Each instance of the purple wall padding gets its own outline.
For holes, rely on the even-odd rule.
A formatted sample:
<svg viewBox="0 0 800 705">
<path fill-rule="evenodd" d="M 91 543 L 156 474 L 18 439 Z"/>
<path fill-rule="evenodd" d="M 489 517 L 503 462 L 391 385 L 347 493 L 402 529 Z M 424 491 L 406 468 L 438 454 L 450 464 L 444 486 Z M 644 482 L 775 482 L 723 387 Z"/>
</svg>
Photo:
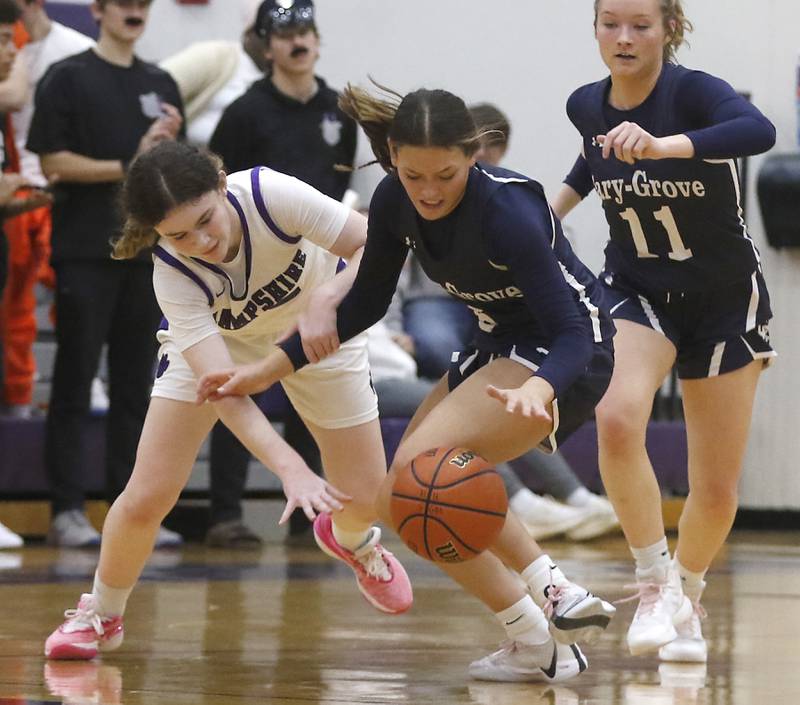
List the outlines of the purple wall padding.
<svg viewBox="0 0 800 705">
<path fill-rule="evenodd" d="M 684 422 L 670 421 L 651 421 L 647 429 L 646 443 L 648 452 L 661 488 L 678 494 L 686 494 L 688 490 L 687 461 L 687 442 Z M 584 425 L 564 443 L 561 450 L 573 469 L 585 485 L 591 490 L 597 492 L 603 491 L 598 465 L 597 444 L 597 433 L 594 421 Z"/>
<path fill-rule="evenodd" d="M 49 485 L 44 463 L 45 418 L 19 419 L 0 417 L 0 497 L 4 494 L 40 494 L 49 492 Z M 101 460 L 105 454 L 105 420 L 100 417 L 92 417 L 89 421 L 83 445 L 85 457 L 84 467 L 87 491 L 91 493 L 102 493 L 104 489 L 104 470 Z"/>
<path fill-rule="evenodd" d="M 45 493 L 49 490 L 43 457 L 45 422 L 43 418 L 24 420 L 0 417 L 0 496 L 5 493 L 17 495 Z M 682 422 L 650 422 L 647 435 L 647 446 L 661 489 L 681 495 L 688 491 L 687 466 L 687 448 L 685 428 Z M 603 492 L 597 462 L 597 446 L 595 423 L 587 423 L 572 436 L 562 447 L 563 454 L 585 485 L 592 491 Z M 105 447 L 105 418 L 91 417 L 84 440 L 87 492 L 102 493 L 104 486 L 104 470 L 102 461 Z M 380 420 L 388 460 L 393 457 L 408 423 L 408 419 L 387 417 Z M 276 386 L 257 399 L 260 407 L 270 418 L 279 419 L 288 403 L 280 387 Z"/>
</svg>

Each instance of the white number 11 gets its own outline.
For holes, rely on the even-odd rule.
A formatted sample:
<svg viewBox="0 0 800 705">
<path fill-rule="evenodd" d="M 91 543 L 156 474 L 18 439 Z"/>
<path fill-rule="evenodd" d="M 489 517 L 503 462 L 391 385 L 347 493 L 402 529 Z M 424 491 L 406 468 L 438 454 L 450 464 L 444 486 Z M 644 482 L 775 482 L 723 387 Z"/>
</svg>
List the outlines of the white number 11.
<svg viewBox="0 0 800 705">
<path fill-rule="evenodd" d="M 671 250 L 667 256 L 674 261 L 683 261 L 692 257 L 692 250 L 686 247 L 682 239 L 672 212 L 668 206 L 664 206 L 653 213 L 655 219 L 661 223 L 666 231 L 671 245 Z M 636 249 L 639 258 L 656 258 L 660 256 L 650 252 L 639 216 L 633 208 L 628 208 L 620 213 L 620 217 L 629 224 Z"/>
</svg>

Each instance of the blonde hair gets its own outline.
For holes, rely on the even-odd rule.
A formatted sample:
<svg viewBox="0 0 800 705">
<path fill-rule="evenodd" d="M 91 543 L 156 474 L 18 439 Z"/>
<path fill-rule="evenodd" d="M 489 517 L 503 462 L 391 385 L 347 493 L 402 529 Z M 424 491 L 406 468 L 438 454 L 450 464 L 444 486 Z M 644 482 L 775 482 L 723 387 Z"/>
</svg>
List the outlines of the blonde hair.
<svg viewBox="0 0 800 705">
<path fill-rule="evenodd" d="M 684 35 L 693 30 L 693 25 L 686 16 L 683 9 L 681 0 L 658 0 L 664 28 L 669 40 L 664 46 L 663 57 L 664 63 L 675 61 L 677 50 L 684 44 L 689 44 Z M 598 13 L 601 0 L 594 0 L 594 25 L 597 26 Z"/>
</svg>

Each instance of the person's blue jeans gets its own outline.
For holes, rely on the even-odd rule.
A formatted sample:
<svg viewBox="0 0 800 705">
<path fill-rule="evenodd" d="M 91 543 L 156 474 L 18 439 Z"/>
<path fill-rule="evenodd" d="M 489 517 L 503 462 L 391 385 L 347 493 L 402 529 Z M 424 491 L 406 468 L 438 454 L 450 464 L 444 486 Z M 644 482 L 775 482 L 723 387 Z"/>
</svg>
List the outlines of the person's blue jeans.
<svg viewBox="0 0 800 705">
<path fill-rule="evenodd" d="M 418 374 L 423 377 L 437 379 L 447 372 L 453 352 L 463 350 L 473 338 L 477 319 L 465 304 L 445 296 L 435 296 L 409 300 L 403 307 L 403 325 L 405 332 L 413 338 L 415 346 L 415 356 L 418 366 Z"/>
</svg>

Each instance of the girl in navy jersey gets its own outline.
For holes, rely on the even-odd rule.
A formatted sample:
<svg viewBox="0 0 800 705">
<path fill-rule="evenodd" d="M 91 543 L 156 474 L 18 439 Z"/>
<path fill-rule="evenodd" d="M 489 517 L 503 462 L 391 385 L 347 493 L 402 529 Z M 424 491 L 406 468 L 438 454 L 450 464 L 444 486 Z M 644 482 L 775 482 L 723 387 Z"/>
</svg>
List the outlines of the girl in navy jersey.
<svg viewBox="0 0 800 705">
<path fill-rule="evenodd" d="M 239 397 L 201 406 L 195 405 L 197 376 L 220 367 L 260 359 L 286 328 L 301 318 L 305 327 L 329 338 L 335 322 L 335 307 L 351 284 L 356 265 L 336 275 L 339 257 L 358 262 L 367 235 L 365 218 L 294 178 L 261 167 L 226 176 L 217 157 L 170 140 L 137 157 L 123 187 L 127 224 L 113 251 L 118 258 L 129 258 L 155 244 L 154 289 L 165 319 L 158 336 L 161 346 L 157 373 L 131 479 L 105 519 L 100 559 L 92 593 L 82 596 L 76 610 L 66 611 L 67 620 L 48 638 L 44 653 L 51 658 L 89 659 L 122 643 L 124 606 L 151 550 L 156 531 L 186 483 L 201 443 L 219 417 L 246 447 L 280 478 L 287 501 L 281 523 L 299 506 L 311 520 L 318 514 L 315 533 L 323 551 L 351 566 L 366 600 L 382 611 L 399 614 L 412 605 L 411 587 L 401 564 L 379 544 L 380 530 L 373 526 L 375 497 L 386 471 L 375 396 L 370 380 L 364 335 L 347 342 L 323 362 L 287 377 L 281 384 L 319 444 L 325 470 L 335 487 L 315 475 L 277 433 L 251 399 Z"/>
<path fill-rule="evenodd" d="M 388 173 L 371 199 L 367 245 L 354 285 L 337 309 L 338 340 L 346 341 L 384 317 L 410 247 L 428 276 L 473 310 L 480 328 L 472 347 L 455 355 L 450 370 L 418 409 L 399 448 L 379 500 L 379 514 L 388 517 L 388 498 L 396 469 L 432 447 L 466 446 L 495 463 L 513 458 L 540 444 L 552 449 L 589 417 L 607 385 L 613 364 L 613 324 L 602 306 L 599 282 L 574 255 L 548 205 L 539 183 L 508 170 L 475 163 L 480 137 L 463 100 L 443 90 L 423 90 L 382 100 L 350 87 L 343 98 L 343 108 L 364 127 L 379 162 Z M 472 677 L 494 680 L 562 680 L 585 669 L 585 660 L 574 641 L 597 633 L 606 626 L 615 608 L 567 580 L 511 513 L 499 538 L 490 550 L 465 563 L 441 565 L 447 573 L 491 608 L 506 631 L 510 641 L 496 652 L 471 664 Z M 337 343 L 302 327 L 263 362 L 222 372 L 201 379 L 200 398 L 249 393 L 269 386 L 275 379 L 323 358 Z M 554 644 L 542 608 L 553 608 L 553 634 L 565 644 Z M 523 578 L 508 573 L 504 562 Z"/>
<path fill-rule="evenodd" d="M 593 188 L 601 198 L 610 229 L 603 280 L 617 328 L 616 365 L 611 384 L 597 410 L 601 474 L 635 557 L 640 603 L 628 633 L 629 649 L 636 654 L 658 649 L 663 660 L 706 661 L 707 648 L 700 627 L 700 601 L 706 570 L 728 534 L 736 512 L 738 484 L 758 377 L 774 353 L 766 330 L 771 311 L 757 251 L 743 221 L 736 158 L 763 152 L 774 146 L 775 130 L 771 123 L 721 79 L 671 63 L 689 25 L 679 0 L 595 0 L 595 30 L 602 58 L 610 70 L 610 77 L 574 91 L 567 104 L 568 115 L 582 136 L 582 152 L 553 205 L 561 218 Z M 688 440 L 689 493 L 680 522 L 676 555 L 671 562 L 664 533 L 659 488 L 645 449 L 645 433 L 654 395 L 674 364 L 681 379 Z"/>
</svg>

